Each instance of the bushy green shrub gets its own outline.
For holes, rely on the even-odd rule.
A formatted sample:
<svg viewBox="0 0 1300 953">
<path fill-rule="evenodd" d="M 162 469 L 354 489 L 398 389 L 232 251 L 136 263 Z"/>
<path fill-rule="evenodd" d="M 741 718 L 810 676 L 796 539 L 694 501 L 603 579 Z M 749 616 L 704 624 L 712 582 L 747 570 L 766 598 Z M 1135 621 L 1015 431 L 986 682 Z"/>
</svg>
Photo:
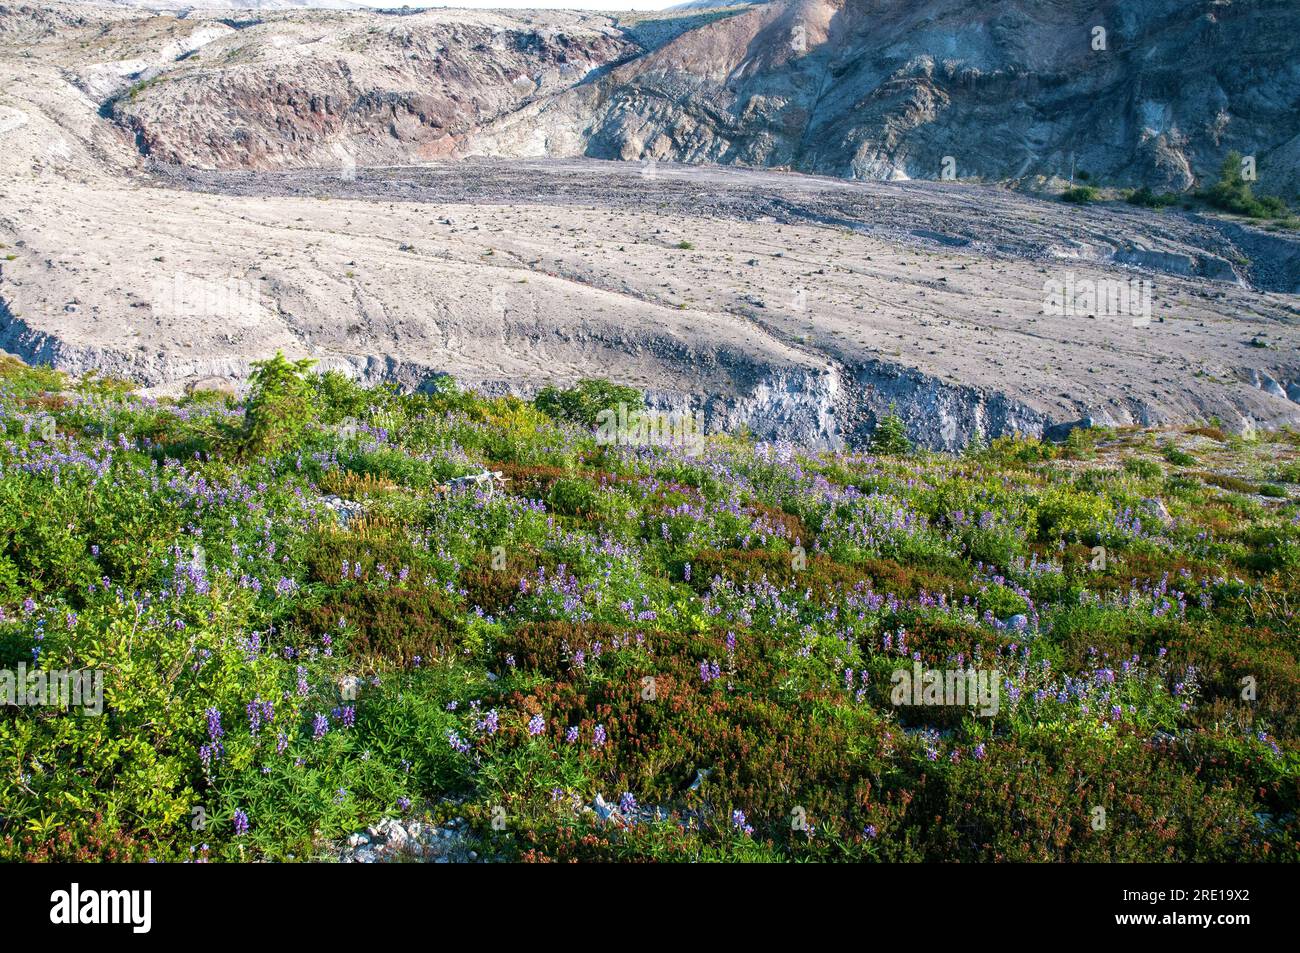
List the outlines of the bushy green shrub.
<svg viewBox="0 0 1300 953">
<path fill-rule="evenodd" d="M 644 398 L 640 391 L 632 387 L 614 384 L 604 379 L 584 379 L 572 387 L 561 389 L 550 386 L 541 389 L 534 400 L 534 405 L 555 420 L 574 423 L 587 427 L 594 427 L 597 423 L 597 417 L 602 411 L 617 410 L 620 405 L 625 405 L 629 414 L 644 409 Z"/>
<path fill-rule="evenodd" d="M 303 376 L 315 362 L 309 358 L 291 362 L 278 352 L 273 358 L 252 363 L 253 372 L 250 377 L 250 392 L 245 412 L 244 443 L 248 451 L 255 454 L 266 454 L 295 439 L 311 423 L 315 415 L 311 388 Z"/>
<path fill-rule="evenodd" d="M 895 413 L 891 404 L 890 412 L 880 418 L 871 436 L 870 448 L 873 453 L 886 454 L 905 454 L 911 452 L 913 446 L 907 436 L 906 423 Z"/>
<path fill-rule="evenodd" d="M 1091 186 L 1078 186 L 1066 190 L 1061 196 L 1061 200 L 1069 203 L 1078 204 L 1088 204 L 1097 201 L 1100 194 L 1098 188 Z"/>
<path fill-rule="evenodd" d="M 1156 193 L 1148 186 L 1144 186 L 1127 194 L 1126 201 L 1131 204 L 1149 208 L 1162 209 L 1179 203 L 1180 197 L 1175 193 L 1168 192 L 1162 193 Z"/>
<path fill-rule="evenodd" d="M 1213 206 L 1230 212 L 1255 218 L 1276 218 L 1289 214 L 1285 201 L 1275 196 L 1254 196 L 1252 183 L 1244 178 L 1242 169 L 1243 157 L 1239 152 L 1232 151 L 1225 158 L 1221 166 L 1218 181 L 1212 186 L 1202 191 L 1201 196 Z"/>
<path fill-rule="evenodd" d="M 1144 480 L 1150 480 L 1159 479 L 1163 474 L 1163 470 L 1158 463 L 1137 457 L 1133 457 L 1125 460 L 1123 465 L 1125 470 Z"/>
</svg>

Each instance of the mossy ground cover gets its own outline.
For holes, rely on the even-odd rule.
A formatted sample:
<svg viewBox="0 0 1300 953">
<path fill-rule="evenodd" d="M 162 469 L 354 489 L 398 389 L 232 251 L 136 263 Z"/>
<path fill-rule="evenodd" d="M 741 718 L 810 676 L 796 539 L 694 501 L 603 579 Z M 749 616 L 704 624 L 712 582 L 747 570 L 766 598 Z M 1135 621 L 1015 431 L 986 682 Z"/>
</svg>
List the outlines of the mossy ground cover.
<svg viewBox="0 0 1300 953">
<path fill-rule="evenodd" d="M 332 856 L 342 838 L 386 816 L 466 817 L 482 856 L 516 860 L 1297 860 L 1300 515 L 1296 434 L 1230 437 L 1215 429 L 1086 431 L 1060 447 L 1004 438 L 965 456 L 817 451 L 718 435 L 699 453 L 599 445 L 584 424 L 516 399 L 484 399 L 445 383 L 426 395 L 367 389 L 287 363 L 266 364 L 247 406 L 216 394 L 155 401 L 111 381 L 78 381 L 6 360 L 0 376 L 0 669 L 91 669 L 103 672 L 103 713 L 21 705 L 0 708 L 0 859 L 287 860 Z M 897 707 L 890 676 L 917 661 L 928 667 L 997 670 L 998 710 L 991 718 L 961 706 Z M 501 469 L 507 490 L 443 491 L 450 477 Z M 588 809 L 598 794 L 625 807 L 626 822 L 609 823 Z M 341 520 L 337 496 L 365 510 Z"/>
</svg>

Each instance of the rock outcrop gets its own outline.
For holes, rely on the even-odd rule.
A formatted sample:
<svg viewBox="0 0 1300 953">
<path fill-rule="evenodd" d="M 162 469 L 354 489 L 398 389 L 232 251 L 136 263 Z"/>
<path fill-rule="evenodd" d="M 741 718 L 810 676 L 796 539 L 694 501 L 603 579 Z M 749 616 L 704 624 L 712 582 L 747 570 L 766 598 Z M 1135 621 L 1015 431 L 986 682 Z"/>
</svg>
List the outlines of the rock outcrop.
<svg viewBox="0 0 1300 953">
<path fill-rule="evenodd" d="M 1261 189 L 1293 197 L 1300 160 L 1300 78 L 1291 66 L 1300 7 L 1278 0 L 776 0 L 760 5 L 636 15 L 427 12 L 390 14 L 270 13 L 233 21 L 223 35 L 201 35 L 214 21 L 192 13 L 188 50 L 173 38 L 78 76 L 88 90 L 103 94 L 105 69 L 123 74 L 107 109 L 136 134 L 140 149 L 156 159 L 216 168 L 402 163 L 453 155 L 560 156 L 778 166 L 848 178 L 1012 180 L 1029 184 L 1080 179 L 1179 191 L 1210 179 L 1231 148 L 1256 157 Z"/>
</svg>

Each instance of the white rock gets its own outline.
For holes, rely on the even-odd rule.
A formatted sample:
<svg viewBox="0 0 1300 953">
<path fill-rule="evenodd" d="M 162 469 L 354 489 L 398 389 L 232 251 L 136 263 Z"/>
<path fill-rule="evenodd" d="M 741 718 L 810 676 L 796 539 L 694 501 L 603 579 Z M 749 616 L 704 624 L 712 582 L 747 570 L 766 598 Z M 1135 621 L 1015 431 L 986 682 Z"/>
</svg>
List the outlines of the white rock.
<svg viewBox="0 0 1300 953">
<path fill-rule="evenodd" d="M 608 820 L 618 813 L 616 808 L 605 801 L 602 794 L 598 793 L 593 803 L 593 807 L 598 816 L 603 820 Z"/>
<path fill-rule="evenodd" d="M 1172 517 L 1163 501 L 1156 498 L 1142 500 L 1142 505 L 1145 509 L 1166 524 L 1172 522 Z"/>
</svg>

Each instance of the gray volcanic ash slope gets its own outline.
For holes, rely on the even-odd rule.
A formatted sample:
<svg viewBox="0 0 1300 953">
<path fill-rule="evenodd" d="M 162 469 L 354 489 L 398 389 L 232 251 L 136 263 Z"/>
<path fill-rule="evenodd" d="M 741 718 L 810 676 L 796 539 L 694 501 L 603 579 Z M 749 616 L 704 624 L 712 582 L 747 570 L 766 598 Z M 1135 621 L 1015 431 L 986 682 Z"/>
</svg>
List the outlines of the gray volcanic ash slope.
<svg viewBox="0 0 1300 953">
<path fill-rule="evenodd" d="M 1075 100 L 993 95 L 1000 56 L 1038 42 L 999 21 L 1019 9 L 1058 29 L 1073 3 L 773 5 L 631 17 L 567 12 L 194 12 L 184 18 L 78 5 L 0 7 L 0 347 L 77 372 L 98 368 L 167 392 L 207 376 L 243 378 L 249 362 L 280 349 L 371 379 L 394 378 L 415 387 L 441 371 L 483 388 L 529 392 L 546 382 L 600 376 L 636 383 L 667 404 L 704 405 L 713 427 L 746 425 L 765 436 L 858 443 L 892 403 L 927 446 L 959 446 L 975 433 L 1040 432 L 1057 421 L 1172 422 L 1218 418 L 1232 428 L 1300 423 L 1300 246 L 1290 233 L 1179 210 L 1156 213 L 1116 203 L 1085 209 L 974 183 L 857 181 L 668 160 L 780 163 L 840 173 L 868 154 L 876 174 L 925 174 L 933 150 L 972 164 L 1025 161 L 1007 127 L 1026 109 L 1046 115 L 1040 173 L 1071 151 L 1095 171 L 1161 183 L 1164 149 L 1199 177 L 1231 146 L 1257 142 L 1262 175 L 1286 160 L 1288 121 L 1273 108 L 1290 87 L 1267 51 L 1250 46 L 1262 91 L 1239 102 L 1227 86 L 1216 140 L 1189 119 L 1177 83 L 1168 82 L 1165 146 L 1136 127 L 1110 138 L 1090 109 L 1112 108 L 1087 75 Z M 981 77 L 945 92 L 944 106 L 875 140 L 890 88 L 904 98 L 947 87 L 948 68 L 898 77 L 894 62 L 944 48 L 974 64 L 970 43 L 987 34 Z M 1124 9 L 1153 30 L 1160 4 L 1103 5 L 1116 58 L 1110 88 L 1139 115 L 1154 116 L 1155 72 L 1137 71 Z M 1045 287 L 1062 282 L 1147 283 L 1151 320 L 1046 309 Z M 1283 5 L 1222 2 L 1164 16 L 1161 36 L 1239 28 L 1272 43 L 1259 18 L 1293 16 Z M 778 49 L 794 15 L 807 25 L 807 65 Z M 816 109 L 798 105 L 811 64 L 821 62 Z M 1186 40 L 1188 82 L 1204 51 Z M 1070 71 L 1073 60 L 1045 57 L 1035 68 Z M 1226 84 L 1232 61 L 1197 74 Z M 1147 58 L 1175 65 L 1165 43 Z M 662 161 L 601 162 L 594 155 Z M 896 77 L 873 86 L 870 69 Z"/>
</svg>

